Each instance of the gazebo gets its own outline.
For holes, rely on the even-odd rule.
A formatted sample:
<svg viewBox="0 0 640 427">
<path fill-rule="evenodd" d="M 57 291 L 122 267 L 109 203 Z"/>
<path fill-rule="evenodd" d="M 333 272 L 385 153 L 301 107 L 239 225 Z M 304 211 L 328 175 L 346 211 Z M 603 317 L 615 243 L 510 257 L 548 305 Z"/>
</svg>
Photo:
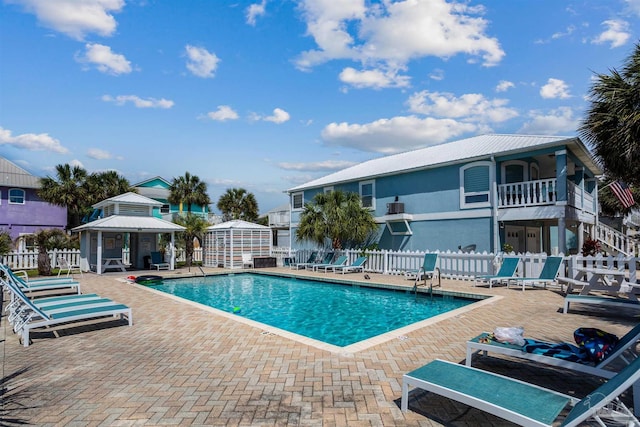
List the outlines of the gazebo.
<svg viewBox="0 0 640 427">
<path fill-rule="evenodd" d="M 209 227 L 204 239 L 204 251 L 203 264 L 207 267 L 218 267 L 234 269 L 243 267 L 243 254 L 251 254 L 252 258 L 271 255 L 272 237 L 271 228 L 241 220 L 233 220 Z"/>
<path fill-rule="evenodd" d="M 72 229 L 80 234 L 80 266 L 83 271 L 95 270 L 98 275 L 109 269 L 124 271 L 129 264 L 137 269 L 148 268 L 145 262 L 152 252 L 159 249 L 159 234 L 166 233 L 171 234 L 171 248 L 175 248 L 175 233 L 183 231 L 184 227 L 153 216 L 153 208 L 163 205 L 152 199 L 133 193 L 127 193 L 104 200 L 94 205 L 94 209 L 100 209 L 103 217 Z M 172 271 L 175 267 L 175 251 L 171 250 L 169 264 Z M 128 247 L 129 255 L 127 260 L 123 260 L 123 254 Z"/>
</svg>

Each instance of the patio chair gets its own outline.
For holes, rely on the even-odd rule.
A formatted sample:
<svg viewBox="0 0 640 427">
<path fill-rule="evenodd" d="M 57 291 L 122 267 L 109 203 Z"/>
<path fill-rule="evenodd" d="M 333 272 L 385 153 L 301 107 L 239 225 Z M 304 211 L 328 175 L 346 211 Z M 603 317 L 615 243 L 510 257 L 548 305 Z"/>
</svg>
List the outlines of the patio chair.
<svg viewBox="0 0 640 427">
<path fill-rule="evenodd" d="M 338 257 L 336 260 L 331 263 L 325 263 L 317 264 L 312 266 L 314 272 L 315 271 L 319 271 L 322 269 L 325 273 L 330 270 L 328 269 L 333 269 L 334 267 L 341 266 L 345 265 L 348 259 L 348 257 L 343 255 L 343 256 Z"/>
<path fill-rule="evenodd" d="M 315 263 L 318 255 L 318 251 L 312 251 L 309 257 L 306 262 L 296 263 L 294 262 L 289 264 L 290 268 L 291 269 L 295 269 L 297 270 L 302 268 L 306 268 L 307 265 Z"/>
<path fill-rule="evenodd" d="M 612 378 L 617 372 L 611 369 L 611 363 L 617 360 L 627 365 L 638 356 L 634 353 L 635 347 L 640 339 L 640 322 L 618 340 L 617 344 L 604 357 L 601 361 L 597 362 L 586 360 L 574 360 L 573 355 L 565 343 L 547 343 L 535 340 L 525 340 L 530 344 L 534 344 L 538 347 L 549 348 L 549 352 L 535 353 L 526 352 L 523 346 L 497 341 L 490 338 L 489 333 L 484 333 L 468 341 L 465 364 L 471 367 L 474 354 L 481 353 L 486 356 L 489 352 L 531 361 L 593 375 L 604 378 Z M 634 398 L 638 400 L 634 407 L 636 414 L 640 414 L 640 383 L 634 386 Z"/>
<path fill-rule="evenodd" d="M 333 267 L 332 269 L 334 273 L 339 272 L 343 274 L 353 272 L 364 272 L 364 266 L 369 258 L 365 257 L 358 257 L 354 262 L 349 265 L 341 265 Z"/>
<path fill-rule="evenodd" d="M 132 326 L 132 312 L 129 307 L 105 298 L 87 298 L 83 302 L 79 296 L 74 300 L 68 299 L 64 301 L 50 301 L 50 304 L 43 304 L 41 308 L 33 301 L 23 293 L 20 288 L 10 281 L 1 280 L 2 285 L 7 287 L 13 296 L 21 305 L 14 305 L 10 322 L 15 332 L 21 334 L 23 346 L 27 348 L 30 344 L 30 332 L 34 329 L 72 323 L 71 322 L 102 318 L 108 316 L 127 317 L 129 326 Z"/>
<path fill-rule="evenodd" d="M 13 283 L 24 292 L 30 292 L 60 290 L 70 290 L 75 289 L 78 294 L 80 293 L 80 283 L 69 278 L 64 277 L 60 278 L 39 279 L 31 280 L 27 280 L 23 277 L 28 277 L 25 271 L 19 271 L 15 272 L 6 265 L 0 264 L 0 271 L 4 274 L 7 281 Z"/>
<path fill-rule="evenodd" d="M 581 400 L 555 391 L 494 373 L 437 359 L 403 376 L 401 407 L 402 411 L 408 411 L 409 387 L 419 388 L 470 406 L 523 426 L 549 426 L 556 425 L 561 421 L 561 426 L 576 426 L 592 418 L 601 425 L 605 426 L 604 420 L 611 419 L 639 427 L 640 422 L 621 401 L 618 397 L 636 382 L 640 380 L 640 357 L 611 378 Z M 561 416 L 567 407 L 572 407 L 565 417 Z"/>
<path fill-rule="evenodd" d="M 419 280 L 423 277 L 428 278 L 433 277 L 437 268 L 436 266 L 438 258 L 438 253 L 425 253 L 422 266 L 416 270 L 410 270 L 405 272 L 405 278 Z"/>
<path fill-rule="evenodd" d="M 517 269 L 520 262 L 520 257 L 505 257 L 499 270 L 495 275 L 489 275 L 477 276 L 474 280 L 474 287 L 485 283 L 489 285 L 490 289 L 494 283 L 501 283 L 506 281 L 510 279 L 516 279 L 515 273 Z"/>
<path fill-rule="evenodd" d="M 254 266 L 253 258 L 251 253 L 244 253 L 243 252 L 242 257 L 243 268 L 247 266 L 251 268 L 255 267 Z"/>
<path fill-rule="evenodd" d="M 80 267 L 80 265 L 72 264 L 65 258 L 61 257 L 57 257 L 58 277 L 64 272 L 66 272 L 65 277 L 72 277 L 74 271 L 78 272 L 82 278 L 83 273 Z"/>
<path fill-rule="evenodd" d="M 563 264 L 563 257 L 550 256 L 546 258 L 543 268 L 537 278 L 515 277 L 511 279 L 507 280 L 507 286 L 514 282 L 518 285 L 522 284 L 522 289 L 524 292 L 526 284 L 543 284 L 546 289 L 547 284 L 556 282 L 558 275 Z"/>
<path fill-rule="evenodd" d="M 163 257 L 161 253 L 162 252 L 155 251 L 151 251 L 153 252 L 150 252 L 151 259 L 150 264 L 150 268 L 151 268 L 155 267 L 158 271 L 162 269 L 168 270 L 170 268 L 170 264 L 164 261 Z"/>
</svg>

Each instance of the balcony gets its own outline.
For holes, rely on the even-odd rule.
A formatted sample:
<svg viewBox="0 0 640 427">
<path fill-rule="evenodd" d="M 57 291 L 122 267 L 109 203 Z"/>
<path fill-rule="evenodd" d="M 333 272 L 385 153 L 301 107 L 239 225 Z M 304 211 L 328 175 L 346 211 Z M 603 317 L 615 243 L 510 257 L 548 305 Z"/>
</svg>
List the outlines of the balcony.
<svg viewBox="0 0 640 427">
<path fill-rule="evenodd" d="M 558 204 L 557 195 L 557 179 L 542 179 L 532 181 L 504 184 L 500 184 L 497 188 L 498 192 L 497 197 L 498 208 L 517 208 L 541 206 L 553 206 Z M 570 206 L 590 214 L 595 214 L 595 204 L 593 194 L 588 192 L 570 181 L 567 181 L 567 198 L 566 205 Z"/>
</svg>

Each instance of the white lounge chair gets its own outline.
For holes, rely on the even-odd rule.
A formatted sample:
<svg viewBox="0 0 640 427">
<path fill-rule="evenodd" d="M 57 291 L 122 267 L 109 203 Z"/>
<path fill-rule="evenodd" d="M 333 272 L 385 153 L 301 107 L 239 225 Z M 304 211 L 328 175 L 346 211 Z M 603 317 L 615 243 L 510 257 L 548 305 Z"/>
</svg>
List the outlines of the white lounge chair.
<svg viewBox="0 0 640 427">
<path fill-rule="evenodd" d="M 331 269 L 335 267 L 341 266 L 345 265 L 348 259 L 348 257 L 343 255 L 343 256 L 338 257 L 336 260 L 331 263 L 323 264 L 325 263 L 319 264 L 312 265 L 313 271 L 318 271 L 323 270 L 325 273 Z"/>
<path fill-rule="evenodd" d="M 69 278 L 64 277 L 60 278 L 39 279 L 33 280 L 28 280 L 22 277 L 28 277 L 24 271 L 24 276 L 20 277 L 20 271 L 16 272 L 12 271 L 8 266 L 0 264 L 0 270 L 5 276 L 6 280 L 14 284 L 24 292 L 29 292 L 59 290 L 71 290 L 75 289 L 78 294 L 81 292 L 80 287 L 80 283 Z"/>
<path fill-rule="evenodd" d="M 155 267 L 158 271 L 162 269 L 168 270 L 170 268 L 170 264 L 164 261 L 161 253 L 156 251 L 154 251 L 150 253 L 151 258 L 150 267 Z"/>
<path fill-rule="evenodd" d="M 2 284 L 8 288 L 14 298 L 20 301 L 20 305 L 14 307 L 14 311 L 10 315 L 14 332 L 21 334 L 23 346 L 27 347 L 30 343 L 30 333 L 33 329 L 64 324 L 71 322 L 111 316 L 127 317 L 129 326 L 132 326 L 132 312 L 129 307 L 106 298 L 88 299 L 83 301 L 77 296 L 75 300 L 58 301 L 45 304 L 40 307 L 24 294 L 21 289 L 10 282 L 2 280 Z"/>
<path fill-rule="evenodd" d="M 620 298 L 595 295 L 567 294 L 564 299 L 563 313 L 568 313 L 571 302 L 572 303 L 591 304 L 606 307 L 611 307 L 626 308 L 640 310 L 640 301 L 627 298 Z"/>
<path fill-rule="evenodd" d="M 526 284 L 542 284 L 545 288 L 548 284 L 556 282 L 558 275 L 563 264 L 563 257 L 550 256 L 546 258 L 543 268 L 537 278 L 521 277 L 515 277 L 507 280 L 508 287 L 512 282 L 519 286 L 521 285 L 524 292 Z"/>
<path fill-rule="evenodd" d="M 589 419 L 594 419 L 602 425 L 606 425 L 603 420 L 609 417 L 628 423 L 628 426 L 640 426 L 640 422 L 617 397 L 640 379 L 640 358 L 638 358 L 581 400 L 571 396 L 501 375 L 466 366 L 440 360 L 436 360 L 403 376 L 401 406 L 402 411 L 408 411 L 409 395 L 409 387 L 416 387 L 468 405 L 523 426 L 553 426 L 562 420 L 561 426 L 569 427 L 578 425 Z M 564 418 L 560 415 L 567 407 L 573 407 Z"/>
<path fill-rule="evenodd" d="M 253 268 L 254 266 L 253 258 L 251 253 L 244 253 L 242 254 L 242 258 L 243 268 L 248 267 Z"/>
</svg>

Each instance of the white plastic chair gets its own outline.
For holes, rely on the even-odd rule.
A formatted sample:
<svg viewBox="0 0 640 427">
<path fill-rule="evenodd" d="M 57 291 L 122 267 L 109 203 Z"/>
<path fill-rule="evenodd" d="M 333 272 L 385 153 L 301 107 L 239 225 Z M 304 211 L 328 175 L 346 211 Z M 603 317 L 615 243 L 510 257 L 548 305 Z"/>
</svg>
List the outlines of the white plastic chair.
<svg viewBox="0 0 640 427">
<path fill-rule="evenodd" d="M 57 257 L 57 265 L 59 269 L 58 274 L 58 278 L 64 270 L 66 272 L 66 276 L 71 278 L 74 271 L 79 272 L 82 278 L 82 271 L 79 265 L 72 264 L 66 259 L 62 257 Z"/>
</svg>

